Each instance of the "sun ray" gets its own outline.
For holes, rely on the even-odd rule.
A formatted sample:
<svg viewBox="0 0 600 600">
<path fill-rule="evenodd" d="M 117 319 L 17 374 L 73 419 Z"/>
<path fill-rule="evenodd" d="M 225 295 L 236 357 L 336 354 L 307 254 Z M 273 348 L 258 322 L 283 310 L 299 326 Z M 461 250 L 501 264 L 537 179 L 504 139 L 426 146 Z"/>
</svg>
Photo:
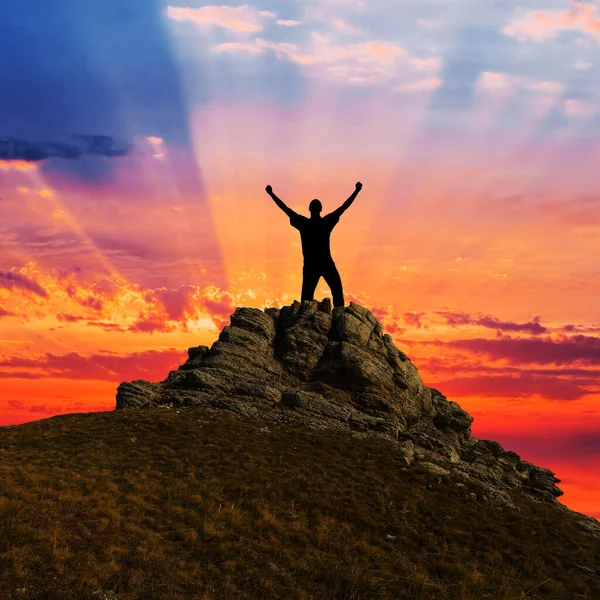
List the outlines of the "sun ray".
<svg viewBox="0 0 600 600">
<path fill-rule="evenodd" d="M 77 220 L 67 206 L 65 202 L 61 200 L 61 195 L 55 190 L 51 188 L 38 169 L 36 168 L 25 172 L 31 183 L 29 187 L 38 191 L 38 197 L 44 201 L 49 207 L 51 211 L 51 217 L 58 222 L 65 224 L 69 231 L 75 233 L 85 246 L 91 249 L 94 256 L 98 263 L 108 272 L 110 277 L 118 281 L 126 281 L 114 265 L 97 246 Z"/>
</svg>

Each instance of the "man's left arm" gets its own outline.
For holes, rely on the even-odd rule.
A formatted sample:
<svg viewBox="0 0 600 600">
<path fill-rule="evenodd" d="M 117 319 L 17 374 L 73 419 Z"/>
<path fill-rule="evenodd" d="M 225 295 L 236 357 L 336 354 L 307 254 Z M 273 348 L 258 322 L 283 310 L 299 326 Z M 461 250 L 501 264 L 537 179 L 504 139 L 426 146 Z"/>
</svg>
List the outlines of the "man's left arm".
<svg viewBox="0 0 600 600">
<path fill-rule="evenodd" d="M 333 215 L 337 219 L 350 207 L 356 198 L 358 194 L 362 188 L 362 183 L 356 182 L 355 190 L 352 194 L 344 203 L 344 204 L 330 214 Z"/>
</svg>

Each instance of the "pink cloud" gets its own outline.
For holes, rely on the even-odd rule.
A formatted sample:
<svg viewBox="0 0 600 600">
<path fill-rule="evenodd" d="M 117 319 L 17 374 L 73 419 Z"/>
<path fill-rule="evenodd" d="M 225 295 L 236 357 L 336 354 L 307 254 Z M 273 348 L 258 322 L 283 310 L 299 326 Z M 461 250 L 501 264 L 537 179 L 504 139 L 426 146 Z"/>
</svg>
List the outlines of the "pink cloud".
<svg viewBox="0 0 600 600">
<path fill-rule="evenodd" d="M 270 14 L 262 14 L 250 7 L 246 5 L 235 7 L 221 5 L 219 6 L 206 6 L 198 8 L 191 8 L 168 6 L 167 11 L 167 15 L 172 19 L 178 21 L 188 21 L 201 25 L 212 26 L 216 26 L 241 32 L 256 32 L 262 30 L 261 17 L 270 17 Z"/>
<path fill-rule="evenodd" d="M 195 314 L 193 307 L 193 298 L 199 289 L 195 286 L 183 286 L 178 289 L 163 289 L 155 290 L 154 297 L 160 301 L 165 309 L 169 319 L 174 320 L 179 320 L 185 317 Z"/>
<path fill-rule="evenodd" d="M 425 92 L 434 90 L 440 87 L 443 83 L 442 79 L 438 77 L 429 77 L 406 82 L 393 86 L 394 91 L 411 93 L 414 92 Z"/>
<path fill-rule="evenodd" d="M 385 308 L 371 307 L 369 309 L 374 316 L 381 322 L 384 332 L 393 335 L 398 335 L 403 333 L 407 330 L 399 324 L 402 321 L 407 324 L 407 320 L 402 316 L 398 310 L 391 307 Z M 407 319 L 411 320 L 411 315 L 419 313 L 410 313 L 408 312 L 403 315 L 409 315 Z M 414 322 L 414 317 L 412 317 L 412 321 Z"/>
<path fill-rule="evenodd" d="M 214 288 L 214 290 L 205 291 L 204 294 L 202 305 L 211 317 L 217 328 L 221 328 L 228 324 L 230 315 L 234 312 L 236 307 L 233 295 L 229 292 Z"/>
<path fill-rule="evenodd" d="M 144 290 L 143 297 L 149 306 L 146 312 L 141 312 L 137 321 L 129 327 L 130 331 L 151 333 L 155 331 L 167 332 L 175 330 L 173 322 L 180 322 L 186 331 L 188 319 L 195 320 L 207 315 L 211 318 L 218 329 L 229 323 L 229 317 L 236 309 L 236 300 L 233 293 L 213 286 L 203 288 L 188 285 L 175 289 L 160 288 L 152 290 Z"/>
<path fill-rule="evenodd" d="M 175 330 L 175 326 L 167 324 L 167 319 L 160 315 L 156 314 L 146 314 L 140 313 L 138 320 L 128 327 L 128 331 L 144 333 L 165 332 L 170 332 Z"/>
</svg>

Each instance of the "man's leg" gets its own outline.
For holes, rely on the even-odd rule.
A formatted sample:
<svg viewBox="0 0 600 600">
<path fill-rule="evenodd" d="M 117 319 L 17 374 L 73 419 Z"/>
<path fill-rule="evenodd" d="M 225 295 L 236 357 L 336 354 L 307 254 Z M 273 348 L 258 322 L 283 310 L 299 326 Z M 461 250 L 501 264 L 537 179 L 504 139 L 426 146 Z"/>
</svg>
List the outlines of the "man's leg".
<svg viewBox="0 0 600 600">
<path fill-rule="evenodd" d="M 314 293 L 321 275 L 319 268 L 308 265 L 304 265 L 303 270 L 303 281 L 302 286 L 301 301 L 314 299 Z"/>
<path fill-rule="evenodd" d="M 333 296 L 334 307 L 344 306 L 344 302 L 343 289 L 341 279 L 335 263 L 332 260 L 331 263 L 324 268 L 323 276 L 331 291 Z"/>
</svg>

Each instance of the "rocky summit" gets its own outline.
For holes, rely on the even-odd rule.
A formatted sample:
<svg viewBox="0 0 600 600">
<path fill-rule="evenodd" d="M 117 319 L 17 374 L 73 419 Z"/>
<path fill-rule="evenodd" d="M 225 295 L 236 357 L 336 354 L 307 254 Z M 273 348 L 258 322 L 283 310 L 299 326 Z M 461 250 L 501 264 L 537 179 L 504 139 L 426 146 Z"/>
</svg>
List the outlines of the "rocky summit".
<svg viewBox="0 0 600 600">
<path fill-rule="evenodd" d="M 496 442 L 471 437 L 472 417 L 439 391 L 424 385 L 416 367 L 406 355 L 395 346 L 392 338 L 369 310 L 355 303 L 332 309 L 330 300 L 307 301 L 276 309 L 237 308 L 213 345 L 190 348 L 188 360 L 159 383 L 153 383 L 142 380 L 120 383 L 117 394 L 116 409 L 170 408 L 196 405 L 212 410 L 230 411 L 269 422 L 301 422 L 310 427 L 347 429 L 360 436 L 375 435 L 388 438 L 406 468 L 416 461 L 436 475 L 446 475 L 452 471 L 481 484 L 490 503 L 514 508 L 510 493 L 519 492 L 537 501 L 563 506 L 555 499 L 563 493 L 556 485 L 559 481 L 550 470 L 533 465 Z"/>
</svg>

